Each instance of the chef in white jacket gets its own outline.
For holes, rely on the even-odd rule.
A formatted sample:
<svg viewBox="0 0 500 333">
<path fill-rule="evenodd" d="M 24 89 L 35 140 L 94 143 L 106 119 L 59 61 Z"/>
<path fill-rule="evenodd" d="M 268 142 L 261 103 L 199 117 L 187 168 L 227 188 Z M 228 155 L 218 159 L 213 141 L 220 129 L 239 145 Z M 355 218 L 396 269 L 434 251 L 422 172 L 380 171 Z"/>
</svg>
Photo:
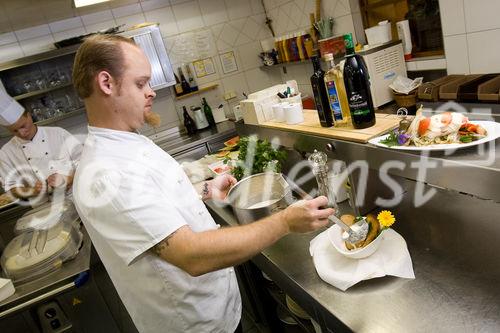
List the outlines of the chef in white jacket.
<svg viewBox="0 0 500 333">
<path fill-rule="evenodd" d="M 152 103 L 156 93 L 150 88 L 151 66 L 141 49 L 128 39 L 113 35 L 97 35 L 86 39 L 77 52 L 73 72 L 73 82 L 78 93 L 84 100 L 89 122 L 88 135 L 75 177 L 73 193 L 76 208 L 110 277 L 140 333 L 203 333 L 208 332 L 227 333 L 240 332 L 241 301 L 233 266 L 247 260 L 290 232 L 308 232 L 324 226 L 333 210 L 318 208 L 327 204 L 325 197 L 299 202 L 276 214 L 251 224 L 234 227 L 219 228 L 201 200 L 224 198 L 235 179 L 227 174 L 205 183 L 199 195 L 177 162 L 148 138 L 137 134 L 137 130 L 153 118 Z"/>
<path fill-rule="evenodd" d="M 0 125 L 5 127 L 13 136 L 0 150 L 0 176 L 4 190 L 19 198 L 28 199 L 33 204 L 46 199 L 46 193 L 56 188 L 61 189 L 71 189 L 73 177 L 82 149 L 82 144 L 66 130 L 56 127 L 40 127 L 34 124 L 30 114 L 15 100 L 7 94 L 0 82 Z"/>
</svg>

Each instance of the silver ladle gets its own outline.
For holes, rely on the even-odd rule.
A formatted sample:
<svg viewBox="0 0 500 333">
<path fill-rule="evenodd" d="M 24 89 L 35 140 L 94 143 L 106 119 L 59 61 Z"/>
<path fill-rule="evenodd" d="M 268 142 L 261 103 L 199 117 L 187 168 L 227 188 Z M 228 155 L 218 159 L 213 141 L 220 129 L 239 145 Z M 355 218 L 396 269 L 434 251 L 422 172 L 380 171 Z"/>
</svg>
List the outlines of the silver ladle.
<svg viewBox="0 0 500 333">
<path fill-rule="evenodd" d="M 367 235 L 369 230 L 369 226 L 365 218 L 357 222 L 351 226 L 349 226 L 340 220 L 340 219 L 333 215 L 332 214 L 329 218 L 330 221 L 335 223 L 341 227 L 345 231 L 342 235 L 342 240 L 347 241 L 352 244 L 355 244 L 365 239 Z"/>
<path fill-rule="evenodd" d="M 348 242 L 354 244 L 365 239 L 370 229 L 365 217 L 351 226 L 349 226 L 343 222 L 337 217 L 340 216 L 340 210 L 336 202 L 336 197 L 330 186 L 328 179 L 328 174 L 327 155 L 323 152 L 319 152 L 315 150 L 309 157 L 308 160 L 312 167 L 313 174 L 315 175 L 318 185 L 318 189 L 319 195 L 325 195 L 328 199 L 328 206 L 335 209 L 335 215 L 331 215 L 329 218 L 330 221 L 340 226 L 345 232 L 342 236 L 343 240 Z"/>
</svg>

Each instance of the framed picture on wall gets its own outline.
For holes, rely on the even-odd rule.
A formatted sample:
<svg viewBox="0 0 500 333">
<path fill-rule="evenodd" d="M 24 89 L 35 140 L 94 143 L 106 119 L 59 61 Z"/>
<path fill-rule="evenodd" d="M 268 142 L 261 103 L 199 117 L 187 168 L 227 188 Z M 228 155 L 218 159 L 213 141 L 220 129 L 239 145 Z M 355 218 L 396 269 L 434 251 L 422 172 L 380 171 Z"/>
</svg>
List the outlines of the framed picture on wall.
<svg viewBox="0 0 500 333">
<path fill-rule="evenodd" d="M 238 68 L 234 52 L 232 51 L 228 51 L 230 52 L 226 52 L 219 55 L 221 62 L 224 75 L 233 72 L 238 71 Z"/>
<path fill-rule="evenodd" d="M 215 73 L 215 67 L 212 58 L 208 58 L 199 60 L 193 62 L 194 70 L 195 68 L 196 76 L 199 78 L 207 76 Z"/>
</svg>

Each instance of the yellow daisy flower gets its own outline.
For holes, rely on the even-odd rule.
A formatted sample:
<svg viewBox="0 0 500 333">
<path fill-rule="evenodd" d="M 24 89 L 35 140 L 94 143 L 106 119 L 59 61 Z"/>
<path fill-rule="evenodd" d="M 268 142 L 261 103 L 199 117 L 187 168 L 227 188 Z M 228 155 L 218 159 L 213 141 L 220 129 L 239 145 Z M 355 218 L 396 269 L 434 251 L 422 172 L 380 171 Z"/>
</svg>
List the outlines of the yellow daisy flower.
<svg viewBox="0 0 500 333">
<path fill-rule="evenodd" d="M 377 216 L 377 219 L 379 222 L 382 228 L 388 228 L 395 222 L 395 218 L 391 212 L 387 210 L 383 210 L 385 211 L 381 211 Z"/>
</svg>

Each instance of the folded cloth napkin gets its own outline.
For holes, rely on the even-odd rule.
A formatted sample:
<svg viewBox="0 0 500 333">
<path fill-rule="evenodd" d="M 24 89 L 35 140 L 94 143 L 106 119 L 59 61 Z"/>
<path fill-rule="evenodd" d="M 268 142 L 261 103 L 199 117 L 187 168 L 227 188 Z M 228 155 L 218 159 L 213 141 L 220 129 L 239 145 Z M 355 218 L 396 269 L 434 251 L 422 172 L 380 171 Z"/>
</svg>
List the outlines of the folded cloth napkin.
<svg viewBox="0 0 500 333">
<path fill-rule="evenodd" d="M 367 258 L 359 259 L 355 259 L 347 258 L 336 250 L 330 241 L 327 234 L 327 230 L 316 236 L 310 243 L 310 252 L 317 272 L 321 279 L 343 291 L 361 281 L 384 276 L 389 275 L 405 278 L 415 279 L 411 258 L 407 248 L 406 243 L 402 236 L 392 229 L 383 230 L 383 238 L 377 251 Z"/>
</svg>

